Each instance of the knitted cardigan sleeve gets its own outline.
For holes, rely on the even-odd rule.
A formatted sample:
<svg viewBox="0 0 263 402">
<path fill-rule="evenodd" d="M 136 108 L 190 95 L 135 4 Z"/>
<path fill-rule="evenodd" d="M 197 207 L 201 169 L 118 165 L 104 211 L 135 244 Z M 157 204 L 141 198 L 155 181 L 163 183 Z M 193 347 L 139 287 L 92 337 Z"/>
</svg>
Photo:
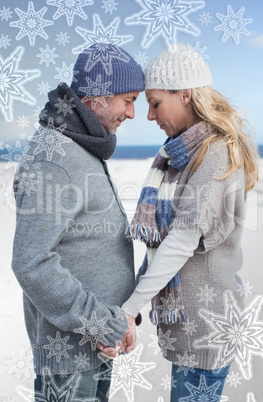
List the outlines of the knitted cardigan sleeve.
<svg viewBox="0 0 263 402">
<path fill-rule="evenodd" d="M 108 333 L 104 334 L 107 345 L 113 345 L 123 339 L 127 329 L 126 319 L 118 306 L 107 306 L 99 301 L 91 291 L 87 292 L 83 289 L 82 284 L 68 269 L 62 266 L 60 254 L 55 250 L 65 233 L 68 218 L 73 219 L 84 206 L 80 202 L 67 174 L 60 166 L 42 161 L 41 166 L 46 178 L 46 186 L 51 188 L 56 183 L 57 188 L 63 189 L 63 191 L 54 192 L 48 203 L 38 199 L 38 192 L 25 193 L 16 195 L 17 213 L 16 231 L 14 239 L 12 268 L 25 294 L 41 314 L 52 324 L 64 331 L 74 331 L 80 326 L 79 317 L 83 317 L 87 320 L 92 320 L 92 313 L 96 312 L 96 320 L 107 321 Z"/>
<path fill-rule="evenodd" d="M 177 199 L 177 203 L 175 211 L 174 227 L 187 227 L 196 224 L 199 226 L 202 232 L 202 237 L 197 252 L 203 253 L 211 249 L 224 242 L 233 230 L 236 225 L 243 226 L 245 210 L 244 168 L 238 168 L 224 179 L 220 179 L 226 171 L 229 165 L 229 156 L 227 147 L 223 139 L 211 144 L 201 163 L 192 175 L 187 168 L 178 187 L 178 192 L 174 194 Z"/>
</svg>

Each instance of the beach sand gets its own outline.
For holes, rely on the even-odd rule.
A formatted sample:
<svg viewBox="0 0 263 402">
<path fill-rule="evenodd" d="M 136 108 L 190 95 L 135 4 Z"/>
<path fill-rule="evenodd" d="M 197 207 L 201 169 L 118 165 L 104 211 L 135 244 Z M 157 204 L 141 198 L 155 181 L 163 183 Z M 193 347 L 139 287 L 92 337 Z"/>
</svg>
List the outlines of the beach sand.
<svg viewBox="0 0 263 402">
<path fill-rule="evenodd" d="M 11 269 L 12 245 L 15 226 L 15 219 L 14 206 L 10 193 L 14 168 L 5 169 L 5 163 L 0 163 L 0 227 L 1 235 L 0 250 L 1 254 L 0 269 L 0 288 L 1 300 L 0 311 L 1 331 L 0 354 L 0 401 L 13 402 L 28 400 L 33 401 L 30 397 L 34 378 L 34 372 L 32 368 L 31 351 L 24 324 L 22 301 L 22 292 Z M 118 357 L 117 365 L 123 364 L 125 358 L 138 363 L 140 367 L 138 378 L 133 371 L 130 384 L 127 389 L 124 381 L 119 383 L 114 378 L 111 402 L 143 402 L 147 400 L 157 402 L 168 402 L 169 398 L 171 378 L 171 363 L 163 358 L 159 349 L 156 344 L 156 329 L 148 320 L 149 305 L 142 310 L 143 321 L 138 331 L 137 346 L 132 355 Z M 245 283 L 249 283 L 251 291 L 246 298 L 247 305 L 258 295 L 263 296 L 263 243 L 263 185 L 262 180 L 248 196 L 248 210 L 242 242 L 244 256 L 243 267 L 240 274 Z M 131 218 L 143 183 L 153 159 L 137 160 L 123 160 L 111 159 L 108 164 L 111 175 L 117 187 L 129 218 Z M 239 379 L 235 385 L 234 380 L 226 382 L 221 401 L 242 402 L 263 402 L 263 390 L 262 383 L 263 361 L 258 355 L 251 355 L 249 361 L 252 365 L 252 372 L 250 380 L 243 378 L 238 363 L 234 362 L 230 369 L 230 373 L 239 374 Z M 145 245 L 135 241 L 135 259 L 137 271 L 142 261 L 145 251 Z M 263 326 L 262 310 L 258 320 L 258 328 Z M 18 389 L 23 390 L 24 397 L 18 393 Z"/>
</svg>

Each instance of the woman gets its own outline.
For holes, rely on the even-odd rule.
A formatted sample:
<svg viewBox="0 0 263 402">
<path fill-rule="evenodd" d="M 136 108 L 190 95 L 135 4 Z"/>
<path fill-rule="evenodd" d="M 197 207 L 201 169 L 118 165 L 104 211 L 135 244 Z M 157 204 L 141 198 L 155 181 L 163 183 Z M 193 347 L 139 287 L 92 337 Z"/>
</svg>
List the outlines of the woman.
<svg viewBox="0 0 263 402">
<path fill-rule="evenodd" d="M 137 287 L 131 296 L 121 308 L 134 318 L 146 303 L 152 300 L 151 321 L 157 325 L 159 343 L 164 357 L 173 363 L 172 374 L 175 386 L 171 391 L 171 402 L 182 401 L 192 395 L 205 396 L 219 402 L 231 360 L 227 353 L 219 355 L 219 348 L 209 345 L 209 335 L 212 331 L 213 320 L 219 315 L 224 317 L 227 300 L 235 299 L 241 304 L 236 273 L 242 266 L 241 238 L 245 211 L 246 192 L 253 187 L 257 180 L 257 150 L 243 130 L 243 120 L 224 97 L 211 87 L 212 79 L 208 66 L 200 56 L 183 44 L 179 44 L 174 52 L 166 50 L 153 61 L 145 73 L 146 96 L 149 106 L 148 119 L 157 123 L 166 134 L 168 138 L 155 158 L 141 193 L 134 217 L 128 229 L 127 236 L 144 241 L 147 247 L 147 254 L 137 278 Z"/>
</svg>

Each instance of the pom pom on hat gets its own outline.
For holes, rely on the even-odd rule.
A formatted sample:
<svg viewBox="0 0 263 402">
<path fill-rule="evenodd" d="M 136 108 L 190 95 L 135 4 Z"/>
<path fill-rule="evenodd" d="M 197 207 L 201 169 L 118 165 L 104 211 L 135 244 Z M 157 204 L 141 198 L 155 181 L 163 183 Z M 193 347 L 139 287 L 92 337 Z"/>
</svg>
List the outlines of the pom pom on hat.
<svg viewBox="0 0 263 402">
<path fill-rule="evenodd" d="M 83 51 L 78 57 L 74 67 L 74 76 L 71 85 L 71 87 L 78 96 L 98 97 L 101 96 L 110 96 L 118 94 L 144 90 L 144 79 L 143 72 L 140 65 L 122 48 L 115 45 L 103 43 L 96 43 Z"/>
<path fill-rule="evenodd" d="M 212 85 L 212 78 L 210 70 L 207 64 L 196 50 L 184 44 L 180 43 L 176 45 L 175 50 L 168 48 L 158 55 L 145 70 L 145 90 L 150 89 L 179 90 L 184 89 L 188 89 Z"/>
</svg>

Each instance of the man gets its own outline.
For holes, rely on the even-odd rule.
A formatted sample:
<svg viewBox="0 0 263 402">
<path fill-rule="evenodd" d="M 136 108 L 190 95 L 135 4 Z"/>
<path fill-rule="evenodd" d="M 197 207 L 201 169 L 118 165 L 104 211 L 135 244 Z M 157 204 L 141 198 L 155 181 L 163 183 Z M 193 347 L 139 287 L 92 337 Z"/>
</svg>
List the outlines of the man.
<svg viewBox="0 0 263 402">
<path fill-rule="evenodd" d="M 144 87 L 142 69 L 127 52 L 116 46 L 104 44 L 95 44 L 79 55 L 75 65 L 71 87 L 63 83 L 49 93 L 49 101 L 40 115 L 40 125 L 22 156 L 14 182 L 17 210 L 17 222 L 14 242 L 12 268 L 24 292 L 24 310 L 26 326 L 32 347 L 36 374 L 35 385 L 35 397 L 55 400 L 60 395 L 106 402 L 110 383 L 99 379 L 105 367 L 105 359 L 96 346 L 113 346 L 112 357 L 125 348 L 127 353 L 134 348 L 134 321 L 119 308 L 134 290 L 133 246 L 124 237 L 127 219 L 120 200 L 109 175 L 105 160 L 111 157 L 116 147 L 115 131 L 126 118 L 134 119 L 134 102 Z M 111 359 L 107 364 L 108 373 Z"/>
</svg>

